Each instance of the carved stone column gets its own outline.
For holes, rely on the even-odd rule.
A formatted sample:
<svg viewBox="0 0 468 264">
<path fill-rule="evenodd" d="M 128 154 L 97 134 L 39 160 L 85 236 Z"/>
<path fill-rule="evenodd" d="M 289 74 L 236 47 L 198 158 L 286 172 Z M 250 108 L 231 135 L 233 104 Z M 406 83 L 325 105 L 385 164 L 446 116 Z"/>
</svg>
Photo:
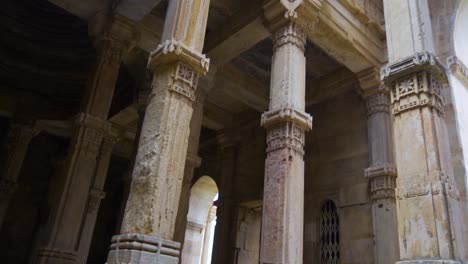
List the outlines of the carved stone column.
<svg viewBox="0 0 468 264">
<path fill-rule="evenodd" d="M 2 168 L 0 180 L 0 228 L 2 227 L 11 199 L 16 189 L 18 183 L 18 179 L 28 148 L 30 141 L 39 133 L 39 129 L 36 126 L 28 124 L 14 123 L 10 127 L 5 141 L 3 145 L 3 155 L 4 159 L 1 161 Z"/>
<path fill-rule="evenodd" d="M 454 178 L 448 139 L 444 118 L 443 98 L 442 91 L 446 78 L 445 69 L 437 60 L 434 54 L 434 46 L 428 0 L 411 1 L 394 0 L 384 0 L 385 18 L 389 63 L 382 70 L 382 77 L 386 85 L 390 88 L 394 130 L 396 160 L 398 175 L 397 185 L 398 217 L 401 263 L 459 263 L 463 254 L 462 220 L 459 205 L 459 196 Z"/>
<path fill-rule="evenodd" d="M 71 139 L 70 148 L 56 194 L 56 203 L 52 207 L 46 226 L 40 232 L 38 238 L 38 246 L 33 263 L 76 263 L 79 243 L 88 204 L 88 195 L 95 172 L 99 150 L 104 137 L 109 133 L 109 125 L 107 119 L 123 53 L 129 49 L 135 38 L 133 23 L 120 16 L 112 16 L 98 15 L 90 26 L 91 31 L 94 35 L 97 52 L 97 60 L 87 87 L 80 114 L 75 118 L 75 129 Z"/>
<path fill-rule="evenodd" d="M 135 164 L 132 176 L 132 183 L 126 207 L 120 235 L 114 236 L 108 257 L 107 263 L 177 263 L 180 253 L 180 244 L 174 241 L 174 233 L 187 153 L 187 144 L 190 130 L 189 128 L 193 110 L 192 103 L 195 99 L 195 93 L 199 75 L 207 73 L 209 61 L 201 52 L 203 45 L 209 6 L 209 0 L 192 1 L 186 0 L 172 0 L 169 5 L 162 37 L 162 44 L 150 55 L 149 66 L 154 72 L 153 87 L 146 111 Z"/>
<path fill-rule="evenodd" d="M 274 49 L 271 76 L 270 99 L 269 110 L 262 115 L 262 126 L 267 129 L 267 156 L 265 164 L 261 249 L 260 263 L 281 263 L 295 264 L 302 263 L 303 253 L 304 172 L 304 163 L 303 159 L 304 151 L 305 132 L 312 128 L 312 117 L 305 112 L 305 62 L 304 51 L 306 40 L 305 35 L 301 28 L 293 22 L 289 22 L 277 30 L 273 37 Z"/>
<path fill-rule="evenodd" d="M 214 222 L 216 218 L 216 207 L 211 205 L 208 215 L 205 231 L 203 243 L 203 246 L 201 258 L 201 264 L 211 264 L 211 260 L 210 256 L 212 255 L 213 243 L 213 234 Z"/>
<path fill-rule="evenodd" d="M 234 182 L 236 175 L 238 146 L 237 143 L 226 135 L 220 135 L 218 138 L 220 150 L 219 150 L 221 159 L 220 170 L 220 174 L 219 193 L 216 205 L 217 221 L 214 240 L 213 257 L 213 263 L 219 264 L 224 263 L 232 263 L 234 258 L 235 240 L 235 224 L 234 220 L 235 214 L 235 203 L 237 202 L 235 198 L 235 193 L 233 193 Z"/>
<path fill-rule="evenodd" d="M 393 140 L 390 107 L 390 96 L 387 88 L 381 84 L 378 70 L 372 68 L 358 74 L 358 76 L 366 103 L 367 109 L 368 127 L 369 161 L 370 165 L 365 171 L 365 177 L 370 181 L 371 190 L 372 209 L 374 236 L 374 258 L 376 264 L 394 264 L 399 258 L 398 228 L 395 191 L 397 174 L 394 159 Z"/>
<path fill-rule="evenodd" d="M 104 187 L 111 158 L 114 145 L 116 141 L 116 137 L 108 136 L 103 139 L 103 142 L 99 154 L 96 170 L 92 186 L 89 192 L 86 214 L 81 234 L 78 252 L 78 263 L 86 264 L 92 240 L 95 225 L 101 201 L 105 196 Z"/>
</svg>

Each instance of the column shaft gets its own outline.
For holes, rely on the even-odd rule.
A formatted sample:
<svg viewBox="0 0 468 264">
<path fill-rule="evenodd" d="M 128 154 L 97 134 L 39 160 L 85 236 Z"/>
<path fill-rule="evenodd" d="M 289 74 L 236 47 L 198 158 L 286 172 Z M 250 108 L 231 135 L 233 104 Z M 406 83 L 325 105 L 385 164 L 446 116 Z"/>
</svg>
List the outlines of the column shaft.
<svg viewBox="0 0 468 264">
<path fill-rule="evenodd" d="M 262 115 L 262 124 L 267 130 L 267 156 L 265 164 L 265 176 L 262 219 L 262 230 L 260 263 L 284 263 L 293 264 L 302 263 L 303 252 L 304 166 L 303 156 L 304 152 L 305 131 L 312 129 L 312 118 L 305 111 L 305 59 L 304 55 L 305 33 L 295 24 L 291 22 L 279 29 L 274 35 L 274 50 L 271 81 L 269 111 Z"/>
<path fill-rule="evenodd" d="M 87 208 L 78 250 L 78 263 L 85 264 L 87 260 L 92 240 L 97 217 L 101 201 L 105 197 L 104 186 L 112 154 L 112 150 L 116 139 L 109 137 L 104 138 L 99 154 L 98 162 L 96 167 L 96 171 L 91 189 L 89 193 Z"/>
<path fill-rule="evenodd" d="M 18 179 L 23 163 L 24 159 L 26 156 L 29 144 L 33 137 L 38 134 L 39 130 L 33 126 L 17 123 L 11 125 L 7 134 L 6 141 L 3 145 L 4 160 L 2 160 L 2 169 L 0 181 L 0 228 L 1 228 L 6 216 L 9 205 L 18 183 Z"/>
<path fill-rule="evenodd" d="M 461 230 L 462 221 L 459 206 L 459 194 L 454 180 L 447 133 L 445 125 L 442 90 L 446 79 L 445 69 L 435 57 L 428 0 L 409 1 L 397 0 L 384 0 L 389 58 L 389 64 L 382 69 L 382 78 L 390 89 L 394 129 L 396 161 L 398 174 L 397 184 L 399 237 L 400 243 L 400 258 L 402 263 L 460 263 L 463 250 Z"/>
<path fill-rule="evenodd" d="M 184 0 L 175 0 L 169 2 L 162 38 L 162 43 L 150 56 L 148 66 L 154 71 L 153 84 L 143 123 L 135 164 L 132 175 L 132 182 L 121 228 L 121 235 L 113 236 L 107 263 L 172 263 L 178 261 L 180 253 L 180 244 L 174 241 L 174 234 L 186 159 L 191 117 L 193 111 L 192 104 L 194 100 L 199 75 L 207 73 L 209 61 L 201 52 L 205 32 L 209 0 L 194 1 Z"/>
<path fill-rule="evenodd" d="M 89 192 L 95 172 L 99 150 L 104 137 L 109 133 L 109 124 L 107 120 L 115 85 L 117 81 L 122 54 L 129 49 L 131 43 L 134 39 L 133 23 L 122 17 L 98 15 L 94 24 L 101 30 L 96 38 L 97 60 L 86 90 L 82 105 L 82 111 L 75 120 L 75 130 L 71 140 L 70 147 L 61 180 L 58 184 L 55 203 L 52 207 L 46 226 L 41 230 L 38 236 L 38 248 L 35 256 L 34 263 L 76 263 L 81 233 L 85 220 L 88 197 Z"/>
<path fill-rule="evenodd" d="M 365 98 L 368 112 L 368 128 L 369 140 L 370 166 L 365 171 L 365 177 L 370 180 L 371 192 L 373 224 L 375 240 L 375 252 L 374 256 L 376 264 L 394 264 L 399 258 L 398 228 L 395 193 L 396 183 L 396 169 L 393 156 L 393 144 L 391 126 L 389 98 L 388 91 L 382 90 Z"/>
</svg>

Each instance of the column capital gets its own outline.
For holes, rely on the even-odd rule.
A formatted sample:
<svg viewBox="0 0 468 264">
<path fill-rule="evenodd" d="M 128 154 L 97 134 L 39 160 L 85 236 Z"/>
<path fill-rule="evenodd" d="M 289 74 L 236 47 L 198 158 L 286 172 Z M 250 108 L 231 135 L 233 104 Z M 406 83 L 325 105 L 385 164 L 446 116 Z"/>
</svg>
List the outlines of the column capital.
<svg viewBox="0 0 468 264">
<path fill-rule="evenodd" d="M 321 0 L 306 0 L 308 1 L 300 0 L 266 0 L 263 6 L 264 16 L 268 24 L 267 25 L 271 32 L 274 32 L 289 22 L 296 21 L 299 19 L 310 19 L 309 15 L 305 15 L 298 9 L 301 9 L 307 13 L 310 13 L 319 9 L 321 5 Z"/>
<path fill-rule="evenodd" d="M 191 153 L 187 153 L 186 162 L 186 166 L 193 166 L 191 167 L 196 168 L 200 167 L 200 166 L 202 162 L 202 158 L 197 155 L 198 154 Z"/>
<path fill-rule="evenodd" d="M 88 213 L 93 214 L 97 214 L 99 209 L 100 205 L 102 199 L 105 198 L 106 193 L 103 191 L 98 189 L 92 188 L 90 191 L 89 195 L 88 206 Z"/>
<path fill-rule="evenodd" d="M 445 66 L 444 67 L 433 53 L 425 51 L 426 52 L 420 52 L 413 54 L 413 55 L 383 66 L 381 70 L 381 79 L 385 84 L 390 85 L 395 81 L 399 79 L 414 73 L 425 71 L 430 73 L 440 82 L 446 82 L 447 79 Z"/>
<path fill-rule="evenodd" d="M 206 225 L 202 224 L 192 221 L 188 220 L 186 225 L 187 229 L 189 229 L 197 232 L 202 233 L 205 228 L 205 226 Z"/>
<path fill-rule="evenodd" d="M 261 125 L 266 128 L 271 127 L 279 123 L 291 122 L 295 124 L 304 130 L 308 131 L 312 129 L 312 117 L 308 113 L 295 109 L 286 107 L 278 109 L 268 111 L 262 114 L 261 121 Z"/>
<path fill-rule="evenodd" d="M 373 95 L 377 93 L 381 93 L 381 91 L 386 89 L 381 79 L 381 75 L 380 71 L 381 69 L 377 67 L 372 67 L 367 69 L 366 69 L 356 74 L 360 85 L 360 91 L 363 97 L 366 98 Z"/>
<path fill-rule="evenodd" d="M 203 54 L 192 48 L 186 45 L 181 41 L 174 39 L 169 39 L 157 46 L 156 51 L 152 51 L 148 59 L 148 68 L 154 71 L 159 67 L 170 64 L 177 64 L 181 63 L 187 67 L 187 66 L 193 70 L 198 74 L 204 75 L 208 72 L 210 60 Z M 190 82 L 192 78 L 183 78 Z M 192 77 L 190 76 L 181 76 L 184 77 Z"/>
<path fill-rule="evenodd" d="M 288 22 L 287 24 L 275 31 L 273 36 L 274 50 L 275 50 L 285 45 L 290 44 L 294 45 L 301 49 L 303 52 L 305 51 L 306 37 L 305 33 L 299 25 L 293 22 Z"/>
<path fill-rule="evenodd" d="M 369 116 L 374 115 L 374 114 L 383 112 L 384 113 L 389 113 L 390 111 L 390 97 L 388 89 L 384 88 L 386 89 L 382 89 L 377 93 L 375 93 L 365 98 L 367 111 L 367 115 Z"/>
<path fill-rule="evenodd" d="M 75 124 L 86 127 L 91 128 L 100 132 L 104 134 L 109 134 L 111 128 L 111 124 L 108 121 L 85 112 L 81 112 L 76 116 L 75 117 Z"/>
<path fill-rule="evenodd" d="M 396 185 L 397 171 L 395 165 L 391 164 L 379 164 L 374 166 L 370 167 L 365 170 L 365 178 L 370 179 L 371 189 L 371 199 L 374 200 L 389 198 L 395 198 L 395 191 Z"/>
<path fill-rule="evenodd" d="M 98 50 L 104 52 L 104 56 L 109 59 L 117 62 L 121 62 L 121 56 L 135 46 L 139 37 L 135 27 L 135 22 L 119 14 L 112 14 L 100 12 L 93 17 L 89 25 L 89 35 L 94 39 L 94 43 Z"/>
</svg>

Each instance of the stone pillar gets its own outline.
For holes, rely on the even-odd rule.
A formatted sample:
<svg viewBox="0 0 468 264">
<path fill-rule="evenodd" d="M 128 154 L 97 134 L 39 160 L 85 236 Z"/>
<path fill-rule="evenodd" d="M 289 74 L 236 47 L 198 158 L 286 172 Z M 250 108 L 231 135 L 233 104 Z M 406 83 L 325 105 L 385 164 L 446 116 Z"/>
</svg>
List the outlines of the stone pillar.
<svg viewBox="0 0 468 264">
<path fill-rule="evenodd" d="M 174 236 L 174 240 L 182 244 L 183 244 L 185 236 L 185 227 L 187 224 L 187 216 L 189 208 L 190 193 L 194 172 L 196 168 L 200 167 L 201 163 L 201 159 L 198 155 L 199 142 L 202 125 L 203 115 L 203 105 L 206 95 L 205 91 L 200 87 L 196 92 L 196 99 L 193 104 L 193 112 L 190 124 L 190 133 L 188 141 L 187 155 L 185 165 L 179 206 L 176 221 L 176 227 Z"/>
<path fill-rule="evenodd" d="M 398 177 L 397 184 L 399 237 L 400 247 L 400 263 L 441 263 L 459 264 L 463 253 L 462 221 L 459 205 L 459 196 L 454 179 L 447 132 L 445 127 L 442 89 L 446 79 L 446 73 L 444 68 L 435 57 L 429 9 L 427 0 L 410 1 L 396 0 L 384 0 L 389 62 L 382 70 L 382 78 L 391 91 L 392 112 L 394 117 L 394 128 L 395 148 Z"/>
<path fill-rule="evenodd" d="M 18 184 L 18 179 L 28 148 L 30 141 L 39 133 L 39 129 L 33 125 L 28 124 L 14 123 L 10 127 L 5 141 L 3 145 L 3 153 L 2 168 L 0 180 L 0 228 L 1 228 L 5 219 L 9 204 Z"/>
<path fill-rule="evenodd" d="M 123 53 L 129 49 L 135 37 L 133 24 L 125 18 L 118 16 L 112 16 L 98 15 L 90 26 L 91 32 L 95 38 L 95 42 L 97 50 L 97 59 L 83 99 L 81 111 L 75 119 L 75 127 L 65 165 L 62 174 L 62 178 L 58 185 L 56 196 L 46 225 L 38 234 L 37 249 L 32 263 L 74 263 L 78 262 L 77 255 L 81 233 L 85 219 L 89 192 L 95 172 L 97 158 L 102 141 L 109 131 L 108 115 Z"/>
<path fill-rule="evenodd" d="M 97 216 L 101 201 L 105 196 L 104 187 L 111 158 L 114 145 L 116 141 L 115 137 L 108 136 L 104 138 L 99 154 L 98 161 L 96 168 L 96 171 L 91 189 L 90 189 L 88 197 L 87 211 L 84 222 L 78 251 L 78 263 L 86 264 L 92 240 Z"/>
<path fill-rule="evenodd" d="M 260 263 L 265 264 L 269 263 L 298 264 L 302 263 L 303 255 L 304 172 L 304 163 L 303 159 L 304 151 L 305 132 L 312 128 L 312 117 L 305 112 L 305 70 L 306 64 L 304 53 L 306 38 L 304 33 L 298 25 L 292 22 L 288 22 L 277 30 L 273 35 L 274 46 L 270 90 L 270 101 L 269 110 L 262 115 L 262 125 L 267 131 L 267 141 L 263 203 L 262 232 L 260 258 Z"/>
<path fill-rule="evenodd" d="M 216 215 L 216 207 L 211 205 L 208 215 L 205 231 L 204 239 L 203 244 L 201 264 L 211 264 L 211 258 L 213 246 L 213 242 L 214 238 L 213 237 L 215 225 Z"/>
<path fill-rule="evenodd" d="M 390 98 L 388 89 L 381 84 L 378 69 L 371 68 L 358 74 L 358 76 L 366 103 L 368 123 L 369 166 L 365 171 L 365 177 L 370 181 L 371 191 L 372 209 L 374 236 L 374 258 L 376 264 L 394 264 L 399 258 L 398 228 L 395 191 L 396 185 L 396 168 L 394 160 L 393 140 L 390 107 Z"/>
<path fill-rule="evenodd" d="M 177 263 L 180 253 L 180 243 L 174 242 L 174 233 L 187 153 L 187 145 L 190 131 L 189 126 L 193 111 L 192 103 L 195 99 L 195 92 L 199 75 L 207 73 L 209 61 L 201 52 L 203 45 L 209 6 L 209 0 L 190 1 L 186 0 L 174 0 L 169 2 L 162 38 L 162 43 L 150 56 L 148 65 L 154 72 L 153 85 L 145 115 L 139 143 L 138 151 L 132 176 L 132 182 L 122 224 L 121 235 L 114 236 L 108 257 L 107 263 Z"/>
<path fill-rule="evenodd" d="M 233 192 L 234 180 L 236 176 L 237 158 L 237 153 L 238 147 L 237 143 L 225 135 L 221 135 L 218 139 L 220 147 L 221 165 L 219 189 L 218 199 L 216 204 L 217 208 L 217 221 L 214 241 L 213 258 L 213 263 L 219 264 L 226 263 L 232 263 L 234 258 L 235 244 L 235 234 L 236 230 L 235 225 L 235 206 L 236 200 Z"/>
</svg>

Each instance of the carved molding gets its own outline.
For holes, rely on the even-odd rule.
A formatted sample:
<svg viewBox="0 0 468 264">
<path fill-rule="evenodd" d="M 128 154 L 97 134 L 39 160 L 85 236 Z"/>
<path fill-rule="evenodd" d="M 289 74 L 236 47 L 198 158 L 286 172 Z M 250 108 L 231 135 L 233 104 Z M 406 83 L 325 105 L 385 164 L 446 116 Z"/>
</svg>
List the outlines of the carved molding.
<svg viewBox="0 0 468 264">
<path fill-rule="evenodd" d="M 442 87 L 438 79 L 430 71 L 421 71 L 408 75 L 393 82 L 393 85 L 391 91 L 391 100 L 393 108 L 392 112 L 394 115 L 398 115 L 406 111 L 418 108 L 426 107 L 430 107 L 436 110 L 442 115 L 444 111 L 443 104 L 443 98 L 441 92 Z"/>
<path fill-rule="evenodd" d="M 305 135 L 305 130 L 301 127 L 292 122 L 284 122 L 268 128 L 267 135 L 267 148 L 266 150 L 267 154 L 271 154 L 272 152 L 279 151 L 286 149 L 293 151 L 297 153 L 302 156 L 304 155 Z"/>
<path fill-rule="evenodd" d="M 155 253 L 155 258 L 157 258 L 157 254 L 178 257 L 180 254 L 180 243 L 172 241 L 162 239 L 157 236 L 151 235 L 135 234 L 126 234 L 116 235 L 112 237 L 111 243 L 110 250 L 113 251 L 121 250 L 121 255 L 125 252 L 135 252 L 136 256 L 137 257 L 141 258 L 141 251 L 151 253 Z"/>
<path fill-rule="evenodd" d="M 370 96 L 366 97 L 366 101 L 367 115 L 369 116 L 374 115 L 374 114 L 383 112 L 384 113 L 389 113 L 390 111 L 390 101 L 389 96 L 390 98 L 388 91 L 382 91 L 379 93 L 377 93 Z"/>
<path fill-rule="evenodd" d="M 291 22 L 286 25 L 282 27 L 274 33 L 273 41 L 274 43 L 274 50 L 275 50 L 285 45 L 291 44 L 297 46 L 303 52 L 305 51 L 306 37 L 305 32 L 295 23 Z"/>
<path fill-rule="evenodd" d="M 262 114 L 261 121 L 261 125 L 266 128 L 273 126 L 279 123 L 291 122 L 295 124 L 301 128 L 305 131 L 308 131 L 312 129 L 312 117 L 307 113 L 302 111 L 287 107 L 268 111 Z"/>
<path fill-rule="evenodd" d="M 59 259 L 58 263 L 76 263 L 77 256 L 77 252 L 73 251 L 68 251 L 56 249 L 46 248 L 41 248 L 37 250 L 37 255 L 39 258 L 48 259 Z"/>
<path fill-rule="evenodd" d="M 192 48 L 187 46 L 183 43 L 174 39 L 170 39 L 159 45 L 156 50 L 151 53 L 148 59 L 148 67 L 154 71 L 158 67 L 165 65 L 177 63 L 186 65 L 186 67 L 190 68 L 197 73 L 205 75 L 209 69 L 210 60 L 203 54 L 197 51 Z"/>
<path fill-rule="evenodd" d="M 192 230 L 197 232 L 202 233 L 205 228 L 205 225 L 203 224 L 198 223 L 191 221 L 187 221 L 187 226 L 186 224 L 187 229 Z"/>
<path fill-rule="evenodd" d="M 456 77 L 466 85 L 468 86 L 468 69 L 457 57 L 453 56 L 451 57 L 449 57 L 447 61 L 448 63 L 449 68 L 452 74 Z"/>
<path fill-rule="evenodd" d="M 458 190 L 454 181 L 445 172 L 436 170 L 437 171 L 426 172 L 422 172 L 416 175 L 407 176 L 407 179 L 399 179 L 399 186 L 397 190 L 398 196 L 399 199 L 410 198 L 421 196 L 429 195 L 445 195 L 455 200 L 460 200 L 460 194 Z M 432 180 L 426 180 L 428 179 L 434 179 Z"/>
<path fill-rule="evenodd" d="M 392 164 L 383 164 L 370 167 L 365 170 L 365 177 L 370 180 L 371 190 L 371 199 L 374 200 L 389 198 L 395 198 L 395 193 L 397 173 L 396 167 Z"/>
<path fill-rule="evenodd" d="M 408 57 L 382 67 L 381 72 L 381 79 L 389 86 L 391 86 L 393 82 L 408 75 L 419 72 L 425 71 L 430 73 L 440 82 L 446 82 L 447 78 L 445 68 L 435 56 L 435 55 L 429 52 L 420 52 Z"/>
</svg>

